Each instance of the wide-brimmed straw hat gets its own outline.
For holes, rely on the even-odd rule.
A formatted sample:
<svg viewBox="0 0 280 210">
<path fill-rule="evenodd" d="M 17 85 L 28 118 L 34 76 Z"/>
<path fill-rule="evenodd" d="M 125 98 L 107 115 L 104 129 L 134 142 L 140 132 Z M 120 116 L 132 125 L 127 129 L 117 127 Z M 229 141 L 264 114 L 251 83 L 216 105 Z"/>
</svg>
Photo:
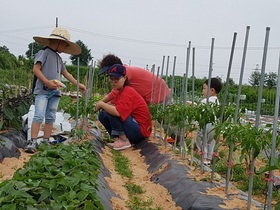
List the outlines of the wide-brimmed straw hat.
<svg viewBox="0 0 280 210">
<path fill-rule="evenodd" d="M 81 53 L 81 47 L 77 44 L 73 42 L 69 41 L 71 37 L 69 32 L 65 29 L 60 27 L 56 27 L 51 33 L 48 37 L 36 36 L 33 37 L 34 40 L 40 44 L 45 46 L 49 46 L 51 38 L 52 39 L 62 40 L 69 44 L 68 45 L 63 53 L 65 53 L 73 55 L 77 55 Z"/>
</svg>

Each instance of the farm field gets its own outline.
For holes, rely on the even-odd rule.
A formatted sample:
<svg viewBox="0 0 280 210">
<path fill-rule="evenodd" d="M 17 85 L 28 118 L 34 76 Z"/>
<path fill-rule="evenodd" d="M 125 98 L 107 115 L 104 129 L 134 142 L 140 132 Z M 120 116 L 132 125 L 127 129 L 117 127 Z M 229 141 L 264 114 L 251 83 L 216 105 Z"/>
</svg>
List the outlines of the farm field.
<svg viewBox="0 0 280 210">
<path fill-rule="evenodd" d="M 141 200 L 150 200 L 154 201 L 150 204 L 150 208 L 157 209 L 183 209 L 177 205 L 173 200 L 172 195 L 165 187 L 152 181 L 152 177 L 164 170 L 167 165 L 162 165 L 158 171 L 154 173 L 149 173 L 149 165 L 146 163 L 145 158 L 141 153 L 141 148 L 130 148 L 121 152 L 121 154 L 129 159 L 129 165 L 132 170 L 134 175 L 132 179 L 128 180 L 128 179 L 118 174 L 115 168 L 112 158 L 112 152 L 109 147 L 105 146 L 100 154 L 100 156 L 104 165 L 110 172 L 110 177 L 105 177 L 105 178 L 113 192 L 114 192 L 121 197 L 113 197 L 110 199 L 113 209 L 127 209 L 127 202 L 130 200 L 126 189 L 123 184 L 129 182 L 142 186 L 144 192 L 141 196 Z M 201 174 L 197 166 L 189 166 L 188 156 L 184 161 L 180 155 L 175 153 L 170 146 L 165 147 L 160 143 L 158 138 L 150 137 L 149 142 L 156 145 L 161 154 L 167 155 L 171 160 L 175 160 L 180 165 L 185 165 L 189 168 L 188 172 L 188 176 L 196 182 L 201 182 L 207 177 L 209 177 L 210 171 Z M 222 186 L 210 188 L 204 193 L 210 197 L 213 196 L 217 196 L 222 199 L 224 204 L 221 205 L 221 209 L 246 209 L 246 200 L 242 199 L 238 190 L 234 187 L 230 188 L 231 199 L 228 199 L 224 192 L 224 187 Z M 5 158 L 0 165 L 1 176 L 0 177 L 0 181 L 11 179 L 14 173 L 17 169 L 22 168 L 25 163 L 28 162 L 32 155 L 25 153 L 20 149 L 21 154 L 19 158 Z M 261 195 L 253 198 L 262 203 L 264 198 Z M 259 209 L 253 205 L 251 209 Z M 217 183 L 223 181 L 219 180 Z"/>
</svg>

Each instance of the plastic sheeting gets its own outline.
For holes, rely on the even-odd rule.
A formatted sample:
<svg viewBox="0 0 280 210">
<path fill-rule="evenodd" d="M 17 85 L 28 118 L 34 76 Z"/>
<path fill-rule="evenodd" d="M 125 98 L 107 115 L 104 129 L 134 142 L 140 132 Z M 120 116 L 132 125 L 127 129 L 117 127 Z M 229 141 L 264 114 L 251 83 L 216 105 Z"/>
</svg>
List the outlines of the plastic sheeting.
<svg viewBox="0 0 280 210">
<path fill-rule="evenodd" d="M 54 123 L 53 126 L 56 131 L 56 133 L 60 133 L 69 134 L 71 131 L 72 127 L 69 121 L 68 120 L 70 116 L 69 114 L 61 112 L 56 112 L 56 118 Z M 31 139 L 31 127 L 35 110 L 35 106 L 33 105 L 31 105 L 28 113 L 22 116 L 22 128 L 25 133 L 26 131 L 27 137 L 25 138 L 30 139 Z M 43 137 L 44 132 L 42 131 L 44 130 L 39 130 L 38 136 L 39 138 Z M 44 123 L 43 121 L 43 123 L 42 126 Z"/>
<path fill-rule="evenodd" d="M 152 176 L 151 181 L 159 184 L 165 187 L 170 193 L 175 203 L 183 209 L 186 210 L 202 210 L 211 209 L 215 210 L 224 209 L 220 206 L 224 205 L 223 199 L 217 196 L 213 196 L 208 194 L 206 196 L 206 190 L 209 188 L 213 188 L 218 186 L 218 184 L 211 183 L 207 182 L 199 182 L 194 180 L 187 174 L 190 170 L 187 166 L 179 164 L 175 161 L 171 159 L 169 154 L 162 154 L 160 153 L 156 144 L 149 141 L 146 141 L 136 146 L 136 149 L 141 149 L 140 153 L 145 157 L 145 161 L 148 166 L 149 164 L 148 172 L 156 174 Z M 263 208 L 262 204 L 255 201 L 251 202 L 261 209 Z M 158 169 L 162 167 L 165 163 L 167 165 L 164 169 L 157 173 Z M 240 193 L 244 200 L 247 200 L 247 197 L 243 197 L 245 193 L 241 192 Z"/>
<path fill-rule="evenodd" d="M 154 174 L 150 180 L 165 187 L 170 193 L 176 205 L 185 210 L 206 209 L 213 209 L 217 210 L 222 209 L 220 205 L 224 204 L 223 199 L 219 197 L 205 194 L 207 188 L 213 188 L 217 186 L 217 184 L 206 182 L 199 182 L 195 181 L 190 177 L 188 175 L 189 167 L 177 163 L 176 161 L 172 160 L 170 154 L 162 154 L 160 153 L 156 144 L 149 141 L 145 141 L 133 147 L 135 149 L 140 150 L 140 154 L 145 157 L 145 161 L 148 166 L 148 172 Z M 101 165 L 100 172 L 98 176 L 98 182 L 99 183 L 97 194 L 100 198 L 102 204 L 106 210 L 110 210 L 113 209 L 110 200 L 113 197 L 121 197 L 115 194 L 109 187 L 105 177 L 110 177 L 110 172 L 105 167 L 99 154 L 100 154 L 105 144 L 103 143 L 101 132 L 97 126 L 93 126 L 95 127 L 89 132 L 96 138 L 90 142 L 93 144 L 93 149 L 97 152 L 98 156 L 101 161 Z M 20 153 L 17 147 L 24 147 L 26 143 L 26 137 L 22 132 L 16 131 L 6 133 L 0 135 L 0 137 L 4 143 L 0 145 L 0 163 L 6 157 L 19 157 Z M 262 205 L 255 201 L 251 202 L 261 209 L 263 209 Z M 243 192 L 239 192 L 245 201 L 248 196 Z M 158 170 L 166 163 L 164 170 Z"/>
<path fill-rule="evenodd" d="M 26 145 L 26 141 L 24 141 L 25 138 L 23 133 L 19 131 L 13 130 L 8 132 L 0 134 L 0 163 L 2 162 L 4 158 L 9 157 L 14 157 L 18 158 L 20 156 L 20 152 L 18 148 L 20 148 Z"/>
<path fill-rule="evenodd" d="M 110 199 L 113 197 L 119 197 L 120 199 L 120 196 L 113 192 L 105 179 L 105 177 L 111 177 L 109 170 L 105 167 L 102 161 L 101 162 L 100 172 L 98 176 L 98 181 L 99 185 L 98 187 L 97 194 L 99 197 L 104 208 L 104 209 L 113 210 L 112 205 Z M 97 152 L 99 159 L 102 160 L 99 154 L 104 146 L 104 145 L 102 142 L 94 140 L 91 140 L 91 142 Z"/>
<path fill-rule="evenodd" d="M 24 132 L 20 131 L 13 129 L 15 130 L 11 130 L 8 132 L 0 134 L 0 139 L 2 135 L 3 136 L 5 137 L 14 143 L 14 145 L 18 148 L 22 148 L 26 146 L 26 136 Z"/>
</svg>

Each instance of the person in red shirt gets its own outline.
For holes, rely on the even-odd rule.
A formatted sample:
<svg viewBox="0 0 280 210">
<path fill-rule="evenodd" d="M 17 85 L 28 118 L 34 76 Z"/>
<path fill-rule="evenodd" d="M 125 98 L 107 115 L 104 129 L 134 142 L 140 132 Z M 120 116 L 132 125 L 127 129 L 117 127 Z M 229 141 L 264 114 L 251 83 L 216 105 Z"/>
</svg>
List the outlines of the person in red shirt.
<svg viewBox="0 0 280 210">
<path fill-rule="evenodd" d="M 128 78 L 132 87 L 142 96 L 147 104 L 158 103 L 163 103 L 167 104 L 171 102 L 170 94 L 171 94 L 170 89 L 164 80 L 145 69 L 138 67 L 130 66 L 126 66 L 126 75 Z M 99 75 L 106 73 L 111 66 L 115 64 L 119 64 L 123 65 L 121 59 L 113 54 L 108 54 L 101 60 L 100 65 L 101 69 Z M 108 102 L 115 103 L 111 101 L 115 96 L 116 92 L 117 91 L 113 90 L 103 98 L 103 102 Z"/>
<path fill-rule="evenodd" d="M 102 123 L 107 131 L 114 140 L 114 142 L 112 145 L 115 150 L 122 150 L 131 147 L 131 144 L 135 144 L 149 137 L 152 131 L 152 124 L 151 115 L 149 111 L 148 106 L 144 99 L 135 89 L 130 86 L 130 82 L 126 74 L 126 67 L 120 64 L 112 65 L 108 70 L 108 77 L 113 89 L 115 92 L 113 100 L 114 100 L 114 104 L 103 102 L 105 101 L 100 101 L 96 103 L 96 111 L 101 110 L 98 117 L 100 122 Z"/>
</svg>

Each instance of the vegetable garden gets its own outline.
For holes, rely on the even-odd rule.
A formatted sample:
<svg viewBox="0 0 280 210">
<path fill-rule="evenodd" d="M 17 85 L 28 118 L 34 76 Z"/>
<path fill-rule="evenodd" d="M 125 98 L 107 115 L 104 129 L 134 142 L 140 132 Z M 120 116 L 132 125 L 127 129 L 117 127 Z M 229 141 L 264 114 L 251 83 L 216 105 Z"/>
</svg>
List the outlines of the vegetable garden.
<svg viewBox="0 0 280 210">
<path fill-rule="evenodd" d="M 173 103 L 169 104 L 157 104 L 153 103 L 149 106 L 154 122 L 154 128 L 153 137 L 159 137 L 159 143 L 167 147 L 172 138 L 173 152 L 181 155 L 182 160 L 188 161 L 189 166 L 197 165 L 202 175 L 206 169 L 203 165 L 202 153 L 196 151 L 194 142 L 198 128 L 204 128 L 208 122 L 214 124 L 216 144 L 214 158 L 211 168 L 211 177 L 204 181 L 212 183 L 216 172 L 222 175 L 225 180 L 225 193 L 227 195 L 231 182 L 248 194 L 247 209 L 251 208 L 252 196 L 264 194 L 265 200 L 263 204 L 265 209 L 280 209 L 279 184 L 280 159 L 279 155 L 280 147 L 278 123 L 280 82 L 275 90 L 268 90 L 263 88 L 266 54 L 269 31 L 267 27 L 262 70 L 260 83 L 260 87 L 245 87 L 247 98 L 245 102 L 240 99 L 244 66 L 246 51 L 246 41 L 249 31 L 247 27 L 242 65 L 239 85 L 229 88 L 229 81 L 231 66 L 231 61 L 234 51 L 235 35 L 234 37 L 227 78 L 220 96 L 221 105 L 205 104 L 200 103 L 201 96 L 200 91 L 194 91 L 200 89 L 204 80 L 196 79 L 194 75 L 194 61 L 193 66 L 192 85 L 188 84 L 188 66 L 184 77 L 175 77 L 175 64 L 172 75 L 168 76 L 169 56 L 165 67 L 165 55 L 163 59 L 163 64 L 160 72 L 155 73 L 155 65 L 150 71 L 165 79 L 171 88 Z M 0 203 L 3 209 L 105 209 L 96 193 L 97 189 L 97 177 L 100 172 L 100 164 L 91 144 L 79 141 L 89 137 L 87 132 L 91 125 L 90 121 L 96 121 L 96 114 L 94 110 L 94 103 L 98 100 L 109 90 L 102 77 L 97 78 L 98 69 L 91 65 L 89 69 L 85 67 L 81 69 L 73 66 L 68 68 L 73 75 L 88 84 L 89 89 L 84 97 L 72 100 L 68 97 L 62 97 L 60 109 L 69 114 L 77 122 L 72 134 L 77 141 L 68 145 L 59 145 L 54 148 L 44 148 L 27 163 L 22 170 L 18 170 L 12 179 L 0 183 Z M 21 116 L 26 113 L 33 99 L 29 92 L 32 81 L 32 75 L 27 70 L 21 69 L 22 72 L 1 70 L 2 75 L 1 84 L 2 95 L 1 112 L 1 130 L 12 128 L 21 129 Z M 214 40 L 212 38 L 212 48 L 211 52 L 208 78 L 212 78 L 212 71 Z M 95 135 L 95 139 L 103 144 L 106 140 Z M 191 45 L 189 44 L 187 55 L 187 63 L 189 62 Z M 246 112 L 249 103 L 254 113 Z M 67 87 L 67 91 L 76 91 L 72 86 Z M 280 81 L 280 66 L 278 72 L 278 81 Z M 189 99 L 193 103 L 190 105 L 186 104 Z M 45 178 L 50 176 L 54 181 Z M 270 100 L 262 100 L 268 96 Z M 162 72 L 166 69 L 165 77 Z M 6 77 L 14 79 L 9 81 Z M 16 88 L 11 84 L 17 84 Z M 271 121 L 267 122 L 268 117 Z"/>
</svg>

